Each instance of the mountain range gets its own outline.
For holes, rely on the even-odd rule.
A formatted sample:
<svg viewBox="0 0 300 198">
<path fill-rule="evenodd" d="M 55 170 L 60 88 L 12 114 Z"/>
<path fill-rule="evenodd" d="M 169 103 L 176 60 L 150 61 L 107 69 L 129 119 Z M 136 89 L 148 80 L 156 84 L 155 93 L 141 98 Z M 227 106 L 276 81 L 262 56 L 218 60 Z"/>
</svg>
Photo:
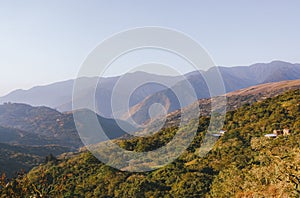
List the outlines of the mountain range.
<svg viewBox="0 0 300 198">
<path fill-rule="evenodd" d="M 83 146 L 74 123 L 74 114 L 80 114 L 87 118 L 94 113 L 87 109 L 71 111 L 73 80 L 69 80 L 45 86 L 36 87 L 29 90 L 18 90 L 0 98 L 2 105 L 0 105 L 0 153 L 3 158 L 0 158 L 1 170 L 6 172 L 10 175 L 21 168 L 28 170 L 32 167 L 41 163 L 46 155 L 52 154 L 56 155 L 67 152 L 73 152 Z M 96 116 L 110 139 L 126 137 L 127 133 L 117 123 L 121 123 L 132 131 L 141 130 L 133 127 L 126 122 L 127 119 L 132 118 L 139 123 L 149 122 L 149 109 L 153 103 L 158 103 L 165 107 L 167 112 L 166 128 L 174 126 L 179 122 L 181 109 L 177 98 L 172 89 L 184 90 L 185 82 L 181 76 L 163 76 L 141 72 L 120 76 L 100 79 L 101 84 L 96 87 L 96 96 L 99 115 Z M 300 65 L 277 61 L 265 64 L 257 64 L 247 67 L 216 67 L 205 71 L 188 73 L 184 76 L 194 88 L 199 100 L 185 107 L 187 109 L 195 105 L 199 105 L 202 117 L 209 115 L 211 108 L 211 99 L 204 79 L 219 71 L 223 79 L 227 94 L 228 110 L 234 110 L 240 107 L 278 95 L 288 90 L 300 88 L 300 78 Z M 142 86 L 138 87 L 132 94 L 129 101 L 130 109 L 128 113 L 123 109 L 119 109 L 120 120 L 112 119 L 112 110 L 109 105 L 115 86 L 120 86 L 119 98 L 125 97 L 128 90 L 133 87 L 136 82 L 148 82 Z M 82 92 L 82 98 L 76 98 L 82 100 L 95 89 L 92 85 L 98 82 L 98 78 L 83 78 L 77 79 L 87 86 Z M 89 137 L 88 142 L 97 142 L 105 140 L 105 138 Z M 80 121 L 81 127 L 89 126 L 89 121 L 84 119 Z"/>
<path fill-rule="evenodd" d="M 276 82 L 286 80 L 300 79 L 300 64 L 296 64 L 280 61 L 274 61 L 269 63 L 259 63 L 248 66 L 226 67 L 222 66 L 210 68 L 208 71 L 199 71 L 191 72 L 183 76 L 165 76 L 141 72 L 129 73 L 121 76 L 102 78 L 93 77 L 89 78 L 85 77 L 77 79 L 80 83 L 84 84 L 86 88 L 82 92 L 80 97 L 73 100 L 84 101 L 86 97 L 96 90 L 95 94 L 97 110 L 97 113 L 103 117 L 124 119 L 140 117 L 140 114 L 149 114 L 144 109 L 148 109 L 151 104 L 158 102 L 167 108 L 168 113 L 180 108 L 180 106 L 172 90 L 173 89 L 184 89 L 187 80 L 193 87 L 196 92 L 198 99 L 209 98 L 210 95 L 204 79 L 213 77 L 216 72 L 220 72 L 224 82 L 226 93 L 251 86 L 271 82 Z M 69 81 L 60 82 L 44 86 L 40 86 L 27 90 L 17 90 L 12 92 L 7 95 L 0 98 L 0 103 L 10 102 L 17 103 L 25 103 L 34 106 L 46 106 L 56 109 L 61 112 L 72 110 L 72 93 L 74 80 L 67 80 Z M 112 115 L 111 100 L 114 89 L 118 86 L 118 98 L 125 98 L 128 91 L 139 82 L 147 82 L 133 91 L 129 100 L 129 110 L 122 108 L 118 110 L 117 117 Z M 97 84 L 97 88 L 92 86 Z"/>
<path fill-rule="evenodd" d="M 267 64 L 255 64 L 248 67 L 214 67 L 205 72 L 195 72 L 189 73 L 187 79 L 194 89 L 197 95 L 198 99 L 209 98 L 211 97 L 205 79 L 213 79 L 215 73 L 219 71 L 223 79 L 226 93 L 238 90 L 252 86 L 272 82 L 276 82 L 288 80 L 300 79 L 300 64 L 293 64 L 280 61 L 274 61 Z M 152 104 L 157 103 L 157 102 L 163 105 L 167 112 L 170 113 L 186 106 L 181 106 L 172 90 L 185 90 L 186 85 L 186 81 L 181 81 L 169 89 L 163 90 L 147 97 L 141 102 L 132 107 L 129 112 L 123 114 L 121 118 L 125 120 L 131 118 L 139 124 L 146 122 L 151 118 L 148 111 Z"/>
<path fill-rule="evenodd" d="M 97 79 L 97 77 L 86 77 L 78 78 L 76 82 L 84 85 L 85 86 L 84 90 L 81 90 L 81 96 L 74 100 L 85 100 L 85 97 L 96 90 L 95 95 L 97 101 L 98 111 L 97 113 L 105 117 L 112 117 L 112 110 L 109 104 L 115 85 L 118 84 L 121 96 L 125 94 L 127 90 L 138 82 L 142 82 L 149 81 L 149 82 L 136 89 L 129 102 L 129 105 L 132 106 L 140 102 L 147 96 L 155 93 L 175 84 L 176 82 L 180 81 L 182 77 L 167 76 L 163 76 L 141 72 L 136 72 L 134 73 L 130 73 L 123 76 L 110 77 Z M 23 103 L 35 106 L 46 106 L 63 112 L 72 110 L 72 98 L 73 86 L 76 80 L 66 80 L 68 81 L 59 82 L 48 85 L 34 87 L 28 90 L 16 90 L 0 98 L 0 103 L 10 102 L 15 103 Z M 156 82 L 161 82 L 161 84 L 155 83 Z"/>
<path fill-rule="evenodd" d="M 15 171 L 22 169 L 26 171 L 44 161 L 46 156 L 50 154 L 57 155 L 67 152 L 72 152 L 76 151 L 83 146 L 82 142 L 76 129 L 73 118 L 73 113 L 83 113 L 84 117 L 88 118 L 91 112 L 87 110 L 80 110 L 73 112 L 62 113 L 48 107 L 34 107 L 26 104 L 12 103 L 8 103 L 0 106 L 0 152 L 1 156 L 0 161 L 1 168 L 0 172 L 6 172 L 9 176 L 13 175 Z M 227 110 L 232 111 L 244 105 L 248 105 L 258 101 L 262 101 L 268 98 L 277 96 L 289 90 L 300 89 L 300 80 L 290 80 L 253 86 L 226 94 L 227 100 Z M 127 133 L 117 125 L 116 120 L 104 118 L 98 115 L 99 121 L 107 134 L 111 138 L 117 138 L 122 137 L 128 139 Z M 193 105 L 199 105 L 201 112 L 201 116 L 209 116 L 211 108 L 211 99 L 200 99 L 185 109 L 193 108 Z M 180 109 L 168 114 L 164 128 L 169 128 L 176 127 L 180 121 Z M 87 121 L 81 119 L 81 126 L 90 125 Z M 97 137 L 90 137 L 95 143 L 102 140 Z M 128 123 L 118 120 L 121 122 L 126 125 Z"/>
</svg>

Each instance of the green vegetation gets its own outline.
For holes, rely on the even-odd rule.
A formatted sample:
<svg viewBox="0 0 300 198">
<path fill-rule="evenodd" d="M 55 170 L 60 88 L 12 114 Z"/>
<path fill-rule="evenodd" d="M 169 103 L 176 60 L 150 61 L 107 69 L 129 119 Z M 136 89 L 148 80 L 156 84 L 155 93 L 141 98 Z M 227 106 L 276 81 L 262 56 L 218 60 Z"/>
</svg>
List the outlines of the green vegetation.
<svg viewBox="0 0 300 198">
<path fill-rule="evenodd" d="M 28 171 L 43 162 L 48 154 L 58 155 L 67 152 L 76 151 L 83 145 L 76 130 L 72 113 L 61 113 L 48 107 L 34 107 L 24 104 L 7 103 L 0 106 L 0 173 L 5 172 L 8 177 L 12 177 L 17 171 L 21 170 Z M 124 133 L 113 119 L 108 119 L 98 116 L 99 120 L 104 127 L 106 131 L 112 131 L 109 137 L 114 138 L 122 136 Z M 83 113 L 83 118 L 88 118 L 91 113 L 90 111 L 83 110 L 77 113 Z M 82 120 L 81 125 L 84 126 L 88 126 L 89 124 L 86 120 Z"/>
<path fill-rule="evenodd" d="M 282 95 L 256 103 L 250 106 L 246 104 L 237 110 L 228 112 L 224 129 L 228 131 L 219 139 L 214 147 L 205 157 L 201 158 L 197 155 L 209 121 L 209 117 L 200 117 L 198 133 L 190 147 L 174 162 L 155 171 L 143 173 L 133 173 L 118 171 L 103 164 L 87 151 L 71 155 L 67 154 L 60 156 L 58 160 L 49 157 L 48 163 L 34 168 L 27 174 L 22 174 L 8 182 L 4 174 L 1 183 L 0 193 L 2 197 L 28 197 L 33 195 L 47 197 L 300 197 L 300 90 L 288 92 Z M 122 147 L 129 150 L 144 151 L 151 150 L 167 143 L 176 132 L 176 128 L 167 128 L 151 137 L 143 138 L 136 138 L 128 140 L 116 140 Z M 291 132 L 290 136 L 280 136 L 275 139 L 268 139 L 263 136 L 278 128 L 289 128 Z"/>
<path fill-rule="evenodd" d="M 16 170 L 28 171 L 35 166 L 45 162 L 45 160 L 46 156 L 50 154 L 57 155 L 69 151 L 69 148 L 60 146 L 53 145 L 43 146 L 34 146 L 16 145 L 12 145 L 8 144 L 0 143 L 0 173 L 4 173 L 5 172 L 7 177 L 12 177 L 16 174 Z"/>
<path fill-rule="evenodd" d="M 13 128 L 17 129 L 22 130 L 24 134 L 28 137 L 32 136 L 33 138 L 28 141 L 23 140 L 24 138 L 20 139 L 17 143 L 21 144 L 32 145 L 37 145 L 54 144 L 64 146 L 68 146 L 71 148 L 77 148 L 82 145 L 77 133 L 74 123 L 72 114 L 63 114 L 53 109 L 46 107 L 33 107 L 29 105 L 23 104 L 12 103 L 8 103 L 0 106 L 0 125 L 4 127 Z"/>
</svg>

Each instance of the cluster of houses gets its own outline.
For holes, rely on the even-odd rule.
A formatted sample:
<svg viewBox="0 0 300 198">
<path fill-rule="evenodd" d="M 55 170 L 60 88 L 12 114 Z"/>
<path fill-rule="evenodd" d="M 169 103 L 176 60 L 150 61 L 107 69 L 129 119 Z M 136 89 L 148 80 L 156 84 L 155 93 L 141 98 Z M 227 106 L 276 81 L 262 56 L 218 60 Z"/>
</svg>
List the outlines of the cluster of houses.
<svg viewBox="0 0 300 198">
<path fill-rule="evenodd" d="M 56 119 L 56 121 L 60 127 L 63 127 L 64 126 L 64 122 L 61 120 L 60 119 Z"/>
<path fill-rule="evenodd" d="M 211 134 L 215 137 L 219 137 L 223 136 L 226 132 L 225 130 L 220 130 L 219 133 Z"/>
<path fill-rule="evenodd" d="M 273 133 L 269 134 L 266 134 L 265 137 L 270 138 L 276 138 L 278 136 L 286 136 L 290 135 L 291 131 L 289 130 L 291 129 L 285 128 L 282 130 L 273 130 Z M 225 130 L 221 130 L 217 133 L 212 134 L 212 136 L 216 137 L 220 137 L 224 135 L 226 132 Z"/>
<path fill-rule="evenodd" d="M 270 138 L 276 138 L 278 136 L 283 136 L 281 135 L 286 136 L 290 135 L 290 130 L 287 128 L 286 128 L 282 130 L 273 130 L 273 133 L 269 134 L 266 134 L 265 137 Z"/>
</svg>

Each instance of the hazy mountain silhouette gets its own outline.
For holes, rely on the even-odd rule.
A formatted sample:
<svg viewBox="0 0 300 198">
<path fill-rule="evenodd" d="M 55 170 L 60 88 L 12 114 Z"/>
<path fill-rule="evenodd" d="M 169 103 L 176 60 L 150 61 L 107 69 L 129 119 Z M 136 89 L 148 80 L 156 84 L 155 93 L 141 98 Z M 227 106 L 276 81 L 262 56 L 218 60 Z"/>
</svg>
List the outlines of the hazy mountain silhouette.
<svg viewBox="0 0 300 198">
<path fill-rule="evenodd" d="M 117 113 L 117 118 L 127 118 L 132 115 L 136 119 L 145 120 L 139 117 L 147 117 L 147 109 L 154 103 L 158 102 L 168 106 L 168 112 L 174 111 L 180 107 L 177 99 L 171 89 L 185 90 L 183 78 L 184 76 L 193 87 L 196 93 L 198 99 L 211 97 L 203 77 L 212 79 L 216 72 L 220 72 L 224 82 L 226 93 L 251 86 L 269 82 L 276 82 L 286 80 L 300 79 L 300 65 L 281 61 L 274 61 L 270 63 L 259 63 L 249 66 L 225 67 L 215 67 L 211 68 L 207 71 L 196 72 L 192 72 L 180 77 L 163 76 L 141 72 L 130 73 L 123 76 L 110 77 L 106 78 L 101 78 L 95 92 L 97 113 L 103 117 L 112 118 L 112 112 Z M 62 112 L 72 110 L 72 92 L 74 80 L 70 80 L 45 86 L 35 87 L 29 90 L 18 90 L 0 98 L 0 102 L 11 102 L 24 103 L 36 106 L 42 105 L 57 109 Z M 111 100 L 114 89 L 119 88 L 115 92 L 117 94 L 117 99 L 121 101 L 127 98 L 126 94 L 139 82 L 148 82 L 140 87 L 136 87 L 135 91 L 131 93 L 130 99 L 128 102 L 130 108 L 129 112 L 121 106 L 117 106 L 113 111 L 111 107 Z M 86 97 L 94 93 L 95 89 L 92 85 L 97 83 L 98 78 L 80 78 L 79 81 L 84 83 L 85 87 L 81 95 L 74 101 L 85 101 Z M 161 84 L 154 82 L 162 82 Z"/>
<path fill-rule="evenodd" d="M 198 98 L 198 99 L 211 97 L 207 86 L 204 79 L 213 79 L 215 73 L 219 71 L 223 79 L 226 93 L 241 89 L 252 86 L 270 82 L 276 82 L 286 80 L 300 79 L 300 64 L 295 64 L 279 61 L 275 61 L 266 64 L 264 63 L 260 63 L 249 66 L 231 67 L 214 67 L 205 72 L 192 72 L 186 75 L 188 81 L 193 87 Z M 186 91 L 186 81 L 181 81 L 169 89 L 163 90 L 145 98 L 142 102 L 132 107 L 129 112 L 125 113 L 121 118 L 125 119 L 125 120 L 131 117 L 140 124 L 150 119 L 148 111 L 151 105 L 155 103 L 159 103 L 164 106 L 168 113 L 172 112 L 185 106 L 180 105 L 172 90 L 179 90 Z"/>
<path fill-rule="evenodd" d="M 105 117 L 111 117 L 112 112 L 110 103 L 113 89 L 118 81 L 118 90 L 121 97 L 132 87 L 138 82 L 144 82 L 148 81 L 150 82 L 137 89 L 133 92 L 133 95 L 130 99 L 129 104 L 132 106 L 142 101 L 146 97 L 173 85 L 182 79 L 181 77 L 163 76 L 141 72 L 135 72 L 133 73 L 129 73 L 122 76 L 102 78 L 98 79 L 97 77 L 83 77 L 78 79 L 85 87 L 80 97 L 75 100 L 85 100 L 86 96 L 92 93 L 94 93 L 95 89 L 94 85 L 97 85 L 95 94 L 97 101 L 97 105 L 98 109 L 97 113 Z M 65 111 L 70 111 L 72 108 L 72 96 L 74 80 L 65 81 L 43 86 L 38 86 L 28 90 L 17 90 L 12 92 L 7 95 L 0 98 L 0 103 L 8 102 L 17 103 L 23 103 L 35 106 L 47 106 L 58 110 L 62 112 Z M 166 86 L 164 86 L 154 82 L 160 82 Z M 100 84 L 96 84 L 99 80 Z"/>
</svg>

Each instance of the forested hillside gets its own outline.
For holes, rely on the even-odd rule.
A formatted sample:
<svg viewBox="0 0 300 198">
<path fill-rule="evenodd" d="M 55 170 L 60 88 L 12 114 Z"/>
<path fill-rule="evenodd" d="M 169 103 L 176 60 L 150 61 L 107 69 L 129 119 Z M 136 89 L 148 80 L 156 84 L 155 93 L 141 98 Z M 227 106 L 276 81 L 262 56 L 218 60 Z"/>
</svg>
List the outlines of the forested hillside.
<svg viewBox="0 0 300 198">
<path fill-rule="evenodd" d="M 76 151 L 83 145 L 76 129 L 73 117 L 73 112 L 63 114 L 53 109 L 46 107 L 34 107 L 24 104 L 7 103 L 7 104 L 0 105 L 0 173 L 5 172 L 10 177 L 14 175 L 16 171 L 21 170 L 28 171 L 33 167 L 38 165 L 44 161 L 46 156 L 51 155 L 49 154 L 58 155 L 67 152 Z M 124 131 L 117 125 L 117 120 L 109 119 L 98 116 L 99 121 L 105 130 L 109 132 L 107 135 L 112 138 L 117 138 L 123 135 Z M 88 115 L 92 113 L 92 112 L 85 110 L 81 110 L 76 112 Z M 80 121 L 82 127 L 88 125 L 85 120 Z"/>
<path fill-rule="evenodd" d="M 59 146 L 55 145 L 39 146 L 17 145 L 15 145 L 0 143 L 0 172 L 3 173 L 8 177 L 12 177 L 16 176 L 18 170 L 22 172 L 28 172 L 32 167 L 37 166 L 41 163 L 44 163 L 46 159 L 46 156 L 55 155 L 53 156 L 70 151 L 68 147 Z"/>
<path fill-rule="evenodd" d="M 200 146 L 209 122 L 209 117 L 200 117 L 198 133 L 190 147 L 173 163 L 151 172 L 141 173 L 132 173 L 115 170 L 101 163 L 86 150 L 76 154 L 60 156 L 58 160 L 54 159 L 43 165 L 36 167 L 26 175 L 21 175 L 8 183 L 3 175 L 2 180 L 2 187 L 0 191 L 2 197 L 28 197 L 32 195 L 47 197 L 300 197 L 300 90 L 295 90 L 276 97 L 249 105 L 245 105 L 238 109 L 227 113 L 224 129 L 226 133 L 220 137 L 213 149 L 204 157 L 200 158 L 197 154 L 201 151 Z M 127 140 L 115 140 L 124 148 L 129 150 L 144 151 L 153 149 L 167 143 L 174 135 L 176 128 L 168 128 L 151 137 L 139 138 Z M 287 127 L 292 133 L 286 136 L 281 135 L 272 140 L 263 136 L 268 133 L 272 133 L 273 129 L 282 129 Z"/>
</svg>

